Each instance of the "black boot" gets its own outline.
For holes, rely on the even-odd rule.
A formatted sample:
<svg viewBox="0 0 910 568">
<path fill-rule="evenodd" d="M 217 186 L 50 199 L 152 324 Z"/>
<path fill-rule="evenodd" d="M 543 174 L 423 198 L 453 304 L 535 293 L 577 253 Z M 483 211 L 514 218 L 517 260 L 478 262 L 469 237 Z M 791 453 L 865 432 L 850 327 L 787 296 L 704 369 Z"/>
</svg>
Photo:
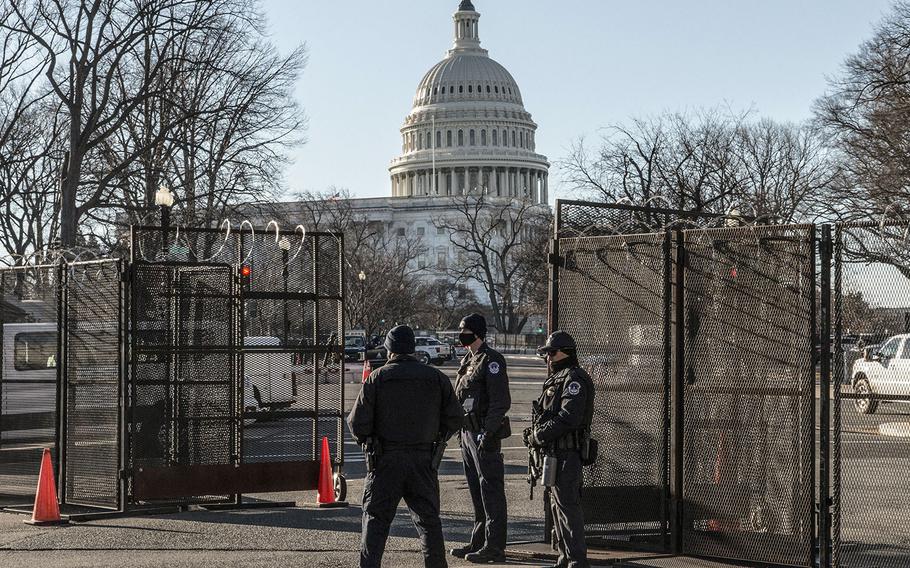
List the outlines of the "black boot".
<svg viewBox="0 0 910 568">
<path fill-rule="evenodd" d="M 467 554 L 473 553 L 476 549 L 469 544 L 468 545 L 461 547 L 451 549 L 450 554 L 455 557 L 461 558 L 465 558 Z"/>
<path fill-rule="evenodd" d="M 503 563 L 507 560 L 503 551 L 501 551 L 488 548 L 481 549 L 481 550 L 467 554 L 464 559 L 472 563 L 484 564 L 489 563 Z"/>
</svg>

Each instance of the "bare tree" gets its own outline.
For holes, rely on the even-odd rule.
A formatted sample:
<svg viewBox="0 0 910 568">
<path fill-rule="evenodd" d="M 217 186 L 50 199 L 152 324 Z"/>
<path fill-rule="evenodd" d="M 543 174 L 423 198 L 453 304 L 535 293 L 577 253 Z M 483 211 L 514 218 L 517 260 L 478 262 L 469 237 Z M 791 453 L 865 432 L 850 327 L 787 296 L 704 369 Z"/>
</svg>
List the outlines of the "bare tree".
<svg viewBox="0 0 910 568">
<path fill-rule="evenodd" d="M 323 230 L 343 233 L 346 260 L 345 279 L 349 298 L 344 307 L 347 320 L 351 327 L 364 329 L 370 336 L 397 323 L 410 321 L 420 313 L 424 291 L 419 276 L 423 270 L 415 261 L 425 248 L 420 237 L 394 235 L 383 223 L 371 221 L 357 211 L 347 190 L 332 188 L 324 192 L 306 192 L 296 196 L 300 209 L 292 214 L 266 206 L 263 210 L 264 215 L 282 219 L 286 223 L 299 222 L 309 230 Z"/>
<path fill-rule="evenodd" d="M 834 215 L 846 220 L 879 220 L 887 210 L 910 215 L 910 133 L 910 20 L 910 3 L 900 0 L 877 27 L 872 38 L 863 43 L 857 52 L 846 59 L 841 74 L 830 80 L 828 92 L 817 101 L 815 109 L 816 119 L 824 128 L 843 166 L 844 180 L 836 199 L 830 201 Z"/>
<path fill-rule="evenodd" d="M 467 313 L 484 311 L 471 287 L 461 283 L 455 283 L 446 278 L 429 283 L 424 286 L 423 305 L 419 319 L 423 327 L 438 330 L 446 330 L 456 328 L 459 321 Z"/>
<path fill-rule="evenodd" d="M 805 125 L 782 124 L 766 119 L 751 121 L 748 113 L 734 114 L 714 109 L 690 114 L 665 114 L 653 119 L 634 119 L 629 126 L 616 126 L 608 129 L 597 148 L 592 150 L 584 139 L 579 139 L 560 166 L 571 186 L 584 194 L 603 201 L 624 201 L 699 212 L 723 213 L 734 207 L 745 208 L 744 214 L 780 221 L 790 221 L 811 216 L 823 193 L 833 184 L 837 174 L 816 131 Z"/>
<path fill-rule="evenodd" d="M 447 270 L 449 276 L 457 282 L 474 280 L 484 288 L 497 329 L 506 333 L 519 333 L 539 301 L 540 282 L 546 282 L 545 253 L 545 246 L 535 250 L 543 241 L 538 235 L 546 232 L 550 224 L 549 210 L 530 201 L 489 197 L 483 190 L 452 198 L 450 214 L 434 219 L 434 225 L 447 231 L 457 253 L 457 259 Z"/>
</svg>

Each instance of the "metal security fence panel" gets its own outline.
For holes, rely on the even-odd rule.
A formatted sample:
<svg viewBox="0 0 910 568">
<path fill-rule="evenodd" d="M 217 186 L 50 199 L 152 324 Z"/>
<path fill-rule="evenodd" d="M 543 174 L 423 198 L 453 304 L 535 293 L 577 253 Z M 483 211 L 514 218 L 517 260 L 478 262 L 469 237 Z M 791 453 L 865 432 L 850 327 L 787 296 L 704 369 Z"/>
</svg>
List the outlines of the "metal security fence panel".
<svg viewBox="0 0 910 568">
<path fill-rule="evenodd" d="M 288 463 L 315 462 L 319 459 L 321 437 L 328 436 L 334 460 L 339 464 L 343 461 L 343 344 L 344 336 L 342 314 L 343 271 L 342 238 L 337 234 L 295 231 L 268 231 L 242 236 L 243 266 L 247 273 L 241 286 L 244 390 L 243 405 L 243 463 L 284 462 Z"/>
<path fill-rule="evenodd" d="M 181 486 L 159 487 L 163 480 L 181 479 L 176 472 L 185 471 L 188 486 L 206 471 L 203 466 L 223 466 L 236 464 L 239 459 L 238 380 L 237 340 L 236 267 L 215 264 L 151 264 L 136 262 L 131 266 L 131 357 L 129 382 L 130 394 L 128 423 L 130 436 L 131 497 L 137 500 L 168 498 L 184 498 L 198 501 L 213 498 Z"/>
<path fill-rule="evenodd" d="M 666 233 L 594 237 L 564 238 L 559 240 L 558 327 L 572 334 L 577 342 L 579 360 L 595 382 L 596 398 L 592 434 L 600 443 L 599 461 L 585 469 L 582 492 L 587 534 L 591 541 L 604 545 L 620 543 L 638 548 L 667 549 L 670 526 L 668 501 L 669 463 L 669 302 L 670 241 Z"/>
<path fill-rule="evenodd" d="M 29 502 L 34 495 L 43 447 L 51 448 L 56 463 L 57 456 L 56 446 L 58 339 L 58 308 L 60 289 L 60 267 L 55 264 L 19 267 L 0 268 L 0 375 L 0 505 L 17 505 Z"/>
<path fill-rule="evenodd" d="M 116 259 L 94 262 L 76 263 L 66 266 L 65 290 L 64 357 L 62 405 L 65 410 L 61 438 L 64 448 L 64 476 L 63 499 L 66 503 L 111 508 L 117 508 L 120 503 L 121 435 L 120 431 L 124 328 L 122 264 Z"/>
<path fill-rule="evenodd" d="M 685 389 L 682 551 L 689 554 L 793 566 L 812 566 L 814 557 L 814 433 L 815 375 L 813 361 L 815 293 L 814 226 L 749 227 L 685 231 L 684 370 Z"/>
<path fill-rule="evenodd" d="M 869 223 L 838 225 L 835 239 L 834 286 L 833 435 L 833 529 L 833 566 L 856 568 L 910 568 L 910 395 L 910 245 L 906 223 Z"/>
</svg>

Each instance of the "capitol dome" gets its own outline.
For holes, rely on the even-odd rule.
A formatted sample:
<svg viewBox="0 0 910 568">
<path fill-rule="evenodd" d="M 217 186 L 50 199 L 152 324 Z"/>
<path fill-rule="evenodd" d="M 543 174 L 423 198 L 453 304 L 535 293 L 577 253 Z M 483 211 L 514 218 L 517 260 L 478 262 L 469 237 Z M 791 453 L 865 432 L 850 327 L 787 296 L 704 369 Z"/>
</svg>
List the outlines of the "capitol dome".
<svg viewBox="0 0 910 568">
<path fill-rule="evenodd" d="M 401 129 L 402 153 L 390 166 L 392 193 L 395 197 L 463 195 L 475 191 L 485 191 L 491 196 L 520 198 L 546 204 L 549 164 L 546 157 L 536 153 L 536 125 L 524 107 L 520 90 L 512 75 L 480 46 L 478 13 L 470 0 L 463 0 L 454 15 L 455 40 L 446 57 L 427 72 L 417 87 L 412 108 Z"/>
</svg>

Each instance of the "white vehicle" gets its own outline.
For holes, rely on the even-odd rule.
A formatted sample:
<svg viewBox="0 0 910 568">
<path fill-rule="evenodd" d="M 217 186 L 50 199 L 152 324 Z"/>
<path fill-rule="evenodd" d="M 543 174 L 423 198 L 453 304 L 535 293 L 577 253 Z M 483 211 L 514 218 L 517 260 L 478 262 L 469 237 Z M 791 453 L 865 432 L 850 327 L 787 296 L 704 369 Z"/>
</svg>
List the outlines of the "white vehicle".
<svg viewBox="0 0 910 568">
<path fill-rule="evenodd" d="M 303 367 L 294 365 L 294 354 L 285 352 L 248 352 L 244 354 L 244 408 L 249 411 L 262 410 L 273 410 L 287 408 L 296 402 L 298 375 L 303 377 Z M 264 336 L 251 336 L 244 339 L 244 347 L 281 348 L 281 341 L 278 337 Z"/>
<path fill-rule="evenodd" d="M 891 337 L 879 346 L 867 349 L 863 358 L 856 360 L 853 365 L 852 382 L 854 392 L 858 395 L 879 395 L 884 398 L 891 396 L 910 396 L 910 333 Z M 862 414 L 874 414 L 881 399 L 865 398 L 860 397 L 853 400 L 856 411 Z"/>
<path fill-rule="evenodd" d="M 450 356 L 449 346 L 445 345 L 437 339 L 432 337 L 416 337 L 416 355 L 419 361 L 425 364 L 432 363 L 436 365 L 442 365 Z"/>
<path fill-rule="evenodd" d="M 15 323 L 3 324 L 2 382 L 0 382 L 0 427 L 0 444 L 5 445 L 13 443 L 44 443 L 53 438 L 56 403 L 56 383 L 57 323 Z"/>
</svg>

